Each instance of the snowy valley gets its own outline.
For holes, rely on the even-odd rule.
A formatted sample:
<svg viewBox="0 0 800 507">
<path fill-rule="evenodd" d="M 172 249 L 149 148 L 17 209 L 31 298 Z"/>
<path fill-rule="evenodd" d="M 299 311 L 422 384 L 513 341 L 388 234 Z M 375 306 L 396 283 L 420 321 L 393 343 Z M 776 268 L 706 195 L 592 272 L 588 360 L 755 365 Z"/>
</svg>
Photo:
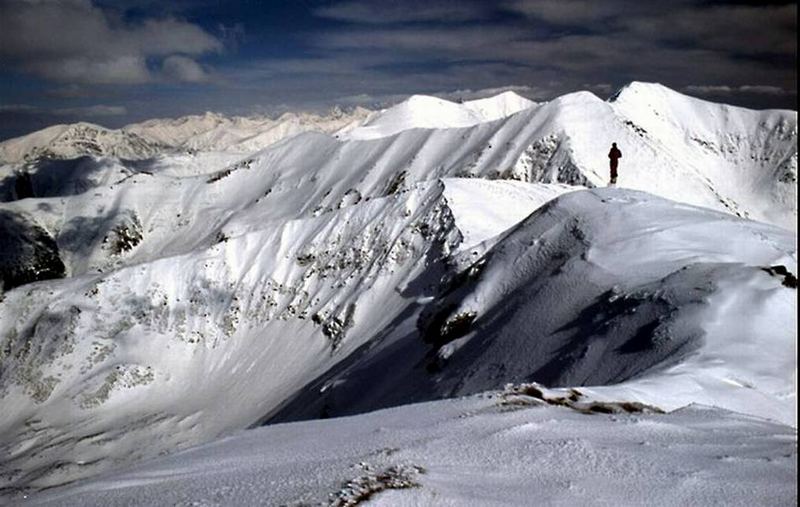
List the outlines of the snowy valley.
<svg viewBox="0 0 800 507">
<path fill-rule="evenodd" d="M 87 124 L 57 126 L 0 144 L 0 502 L 56 505 L 189 504 L 352 505 L 367 499 L 387 505 L 521 504 L 536 493 L 543 503 L 571 505 L 593 499 L 616 504 L 790 504 L 796 499 L 797 189 L 797 112 L 782 110 L 757 111 L 703 101 L 656 84 L 633 82 L 606 101 L 582 91 L 539 104 L 510 92 L 464 103 L 417 95 L 383 111 L 335 111 L 326 116 L 288 113 L 276 119 L 203 116 L 145 122 L 113 130 Z M 608 187 L 607 150 L 613 141 L 623 149 L 618 187 Z"/>
</svg>

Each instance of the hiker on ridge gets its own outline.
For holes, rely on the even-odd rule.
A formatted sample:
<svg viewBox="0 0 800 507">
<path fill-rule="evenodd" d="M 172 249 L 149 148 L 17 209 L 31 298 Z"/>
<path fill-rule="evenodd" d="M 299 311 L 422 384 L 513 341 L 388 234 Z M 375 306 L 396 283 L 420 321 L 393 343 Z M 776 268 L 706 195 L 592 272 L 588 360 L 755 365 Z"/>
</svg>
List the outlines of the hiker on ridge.
<svg viewBox="0 0 800 507">
<path fill-rule="evenodd" d="M 608 156 L 610 160 L 610 185 L 616 185 L 617 175 L 618 161 L 622 156 L 621 151 L 617 147 L 616 143 L 614 142 L 609 152 Z"/>
</svg>

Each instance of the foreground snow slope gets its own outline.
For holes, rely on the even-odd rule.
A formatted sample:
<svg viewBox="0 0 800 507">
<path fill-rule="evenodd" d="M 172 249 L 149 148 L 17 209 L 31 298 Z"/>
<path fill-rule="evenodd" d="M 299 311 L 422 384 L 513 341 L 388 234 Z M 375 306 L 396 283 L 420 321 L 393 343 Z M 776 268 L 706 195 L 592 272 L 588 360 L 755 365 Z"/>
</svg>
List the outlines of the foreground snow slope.
<svg viewBox="0 0 800 507">
<path fill-rule="evenodd" d="M 103 477 L 19 500 L 19 505 L 79 505 L 83 506 L 150 505 L 355 505 L 368 499 L 368 505 L 402 506 L 523 505 L 697 505 L 793 505 L 796 499 L 796 433 L 792 428 L 715 409 L 694 406 L 669 414 L 585 415 L 564 407 L 538 406 L 532 397 L 494 393 L 484 396 L 412 405 L 351 417 L 265 427 Z"/>
<path fill-rule="evenodd" d="M 797 274 L 795 236 L 779 229 L 665 201 L 643 193 L 605 189 L 571 193 L 548 203 L 514 228 L 491 250 L 467 269 L 479 271 L 455 282 L 423 321 L 430 338 L 439 346 L 437 357 L 459 380 L 447 379 L 454 392 L 474 391 L 500 379 L 531 378 L 553 385 L 609 385 L 646 375 L 646 380 L 632 380 L 630 388 L 637 395 L 625 397 L 673 409 L 694 401 L 796 423 L 796 287 L 787 286 L 785 278 L 764 269 L 778 264 Z M 465 314 L 473 316 L 468 329 L 450 330 L 447 325 Z"/>
<path fill-rule="evenodd" d="M 7 292 L 0 304 L 4 371 L 0 377 L 5 411 L 0 415 L 3 449 L 9 454 L 1 475 L 10 484 L 53 484 L 111 466 L 115 461 L 153 455 L 166 448 L 182 447 L 252 423 L 385 327 L 412 303 L 417 293 L 437 284 L 447 252 L 461 241 L 438 181 L 314 217 L 277 222 L 268 218 L 273 209 L 258 202 L 230 212 L 225 234 L 183 255 L 156 257 L 167 248 L 160 244 L 148 254 L 147 244 L 133 245 L 142 252 L 141 261 L 97 275 L 94 268 L 68 280 L 43 282 Z M 569 187 L 544 185 L 529 192 L 528 185 L 506 181 L 524 199 L 520 207 L 524 215 Z M 168 199 L 180 196 L 180 192 L 159 193 L 156 186 L 144 185 L 141 190 L 153 200 L 139 201 L 140 208 L 175 210 Z M 206 226 L 216 217 L 210 211 L 185 227 Z M 52 470 L 53 459 L 72 461 Z M 500 221 L 495 235 L 514 223 Z M 153 444 L 153 432 L 161 433 L 161 443 Z M 371 311 L 386 304 L 387 311 Z"/>
</svg>

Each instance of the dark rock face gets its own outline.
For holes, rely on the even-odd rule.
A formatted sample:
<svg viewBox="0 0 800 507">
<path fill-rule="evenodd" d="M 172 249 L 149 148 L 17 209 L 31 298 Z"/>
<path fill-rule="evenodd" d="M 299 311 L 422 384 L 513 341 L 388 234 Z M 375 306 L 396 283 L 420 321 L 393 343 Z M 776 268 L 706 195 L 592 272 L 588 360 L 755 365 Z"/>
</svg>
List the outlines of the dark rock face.
<svg viewBox="0 0 800 507">
<path fill-rule="evenodd" d="M 33 160 L 18 168 L 12 173 L 0 179 L 0 202 L 9 202 L 32 197 L 49 197 L 77 195 L 97 186 L 100 175 L 110 167 L 106 162 L 87 156 L 70 159 L 40 158 Z"/>
<path fill-rule="evenodd" d="M 0 282 L 4 291 L 32 282 L 65 276 L 65 267 L 60 258 L 58 247 L 55 240 L 42 228 L 19 214 L 5 210 L 0 210 Z"/>
<path fill-rule="evenodd" d="M 15 185 L 15 189 L 16 199 L 22 199 L 30 197 L 34 197 L 33 187 L 30 175 L 27 171 L 23 171 L 16 174 Z"/>
</svg>

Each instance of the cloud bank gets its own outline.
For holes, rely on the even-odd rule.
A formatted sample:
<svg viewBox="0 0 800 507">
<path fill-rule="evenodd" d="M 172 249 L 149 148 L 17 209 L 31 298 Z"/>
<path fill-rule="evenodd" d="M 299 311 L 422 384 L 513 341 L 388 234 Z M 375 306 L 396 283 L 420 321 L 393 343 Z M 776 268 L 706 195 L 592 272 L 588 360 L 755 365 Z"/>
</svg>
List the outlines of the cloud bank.
<svg viewBox="0 0 800 507">
<path fill-rule="evenodd" d="M 83 84 L 138 84 L 156 81 L 163 77 L 157 67 L 150 65 L 149 60 L 162 60 L 167 78 L 198 82 L 204 75 L 203 70 L 192 58 L 206 53 L 222 51 L 222 42 L 197 25 L 174 18 L 148 19 L 131 22 L 112 12 L 95 7 L 87 0 L 4 0 L 0 5 L 0 58 L 17 69 L 53 81 Z"/>
<path fill-rule="evenodd" d="M 518 86 L 522 94 L 539 101 L 584 88 L 605 97 L 632 80 L 659 82 L 686 93 L 753 108 L 796 108 L 797 2 L 779 0 L 674 0 L 669 3 L 613 0 L 310 0 L 300 2 L 108 0 L 0 0 L 0 106 L 0 138 L 42 127 L 54 120 L 68 121 L 104 111 L 90 107 L 113 104 L 115 113 L 102 116 L 109 127 L 153 117 L 176 116 L 212 110 L 235 115 L 293 109 L 322 110 L 335 104 L 383 106 L 415 92 L 453 98 L 467 92 Z M 10 107 L 28 104 L 31 110 Z"/>
</svg>

